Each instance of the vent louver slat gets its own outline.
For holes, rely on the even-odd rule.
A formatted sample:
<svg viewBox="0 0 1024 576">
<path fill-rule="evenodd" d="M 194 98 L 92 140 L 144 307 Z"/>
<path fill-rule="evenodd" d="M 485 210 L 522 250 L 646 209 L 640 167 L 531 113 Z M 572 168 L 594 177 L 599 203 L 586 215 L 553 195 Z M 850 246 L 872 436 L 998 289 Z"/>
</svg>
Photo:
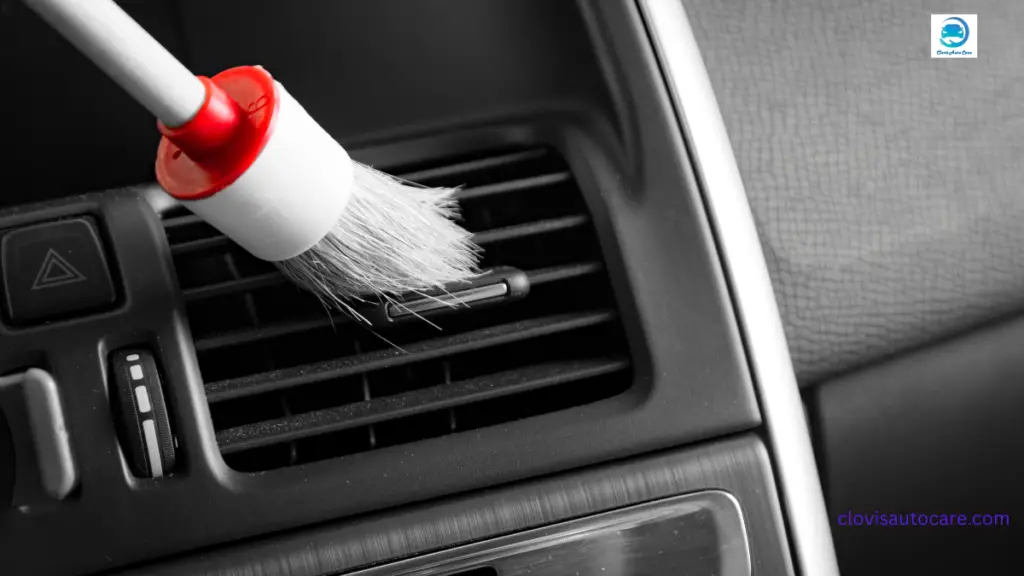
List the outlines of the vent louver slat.
<svg viewBox="0 0 1024 576">
<path fill-rule="evenodd" d="M 227 247 L 233 244 L 229 239 L 223 236 L 215 236 L 213 237 L 203 238 L 175 245 L 171 245 L 171 250 L 172 256 L 178 256 L 200 251 Z"/>
<path fill-rule="evenodd" d="M 267 470 L 471 430 L 589 403 L 624 392 L 632 382 L 629 355 L 591 219 L 570 171 L 556 154 L 545 148 L 529 148 L 392 170 L 410 180 L 433 186 L 457 186 L 463 224 L 485 249 L 483 267 L 512 266 L 524 271 L 532 286 L 526 298 L 502 305 L 473 307 L 423 322 L 411 321 L 370 330 L 342 316 L 328 314 L 314 298 L 292 287 L 272 265 L 255 259 L 198 218 L 178 208 L 164 215 L 164 224 L 186 307 L 219 445 L 227 463 L 238 470 Z"/>
<path fill-rule="evenodd" d="M 195 340 L 195 347 L 198 352 L 206 352 L 214 349 L 260 341 L 261 340 L 280 337 L 334 325 L 334 319 L 326 314 L 322 317 L 304 320 L 287 321 L 255 328 L 249 328 Z"/>
<path fill-rule="evenodd" d="M 337 315 L 329 316 L 325 313 L 322 317 L 308 320 L 290 321 L 219 334 L 212 337 L 197 339 L 195 345 L 197 351 L 206 351 L 217 348 L 277 337 L 327 326 L 335 326 L 352 322 L 350 318 Z M 558 266 L 527 273 L 532 286 L 560 280 L 564 280 L 597 272 L 601 268 L 599 264 L 590 262 L 576 265 Z M 218 284 L 220 295 L 238 292 L 264 285 L 269 286 L 284 283 L 284 277 L 279 275 L 281 282 L 247 282 L 271 276 L 266 274 L 249 279 L 245 279 Z M 227 284 L 233 288 L 243 286 L 238 290 L 227 290 Z M 185 291 L 186 301 L 189 300 L 189 291 Z M 194 289 L 201 293 L 205 288 Z M 202 298 L 191 298 L 197 300 Z"/>
<path fill-rule="evenodd" d="M 627 360 L 614 358 L 603 360 L 585 360 L 537 365 L 458 382 L 446 383 L 407 393 L 311 412 L 296 416 L 240 426 L 218 432 L 218 442 L 224 454 L 322 434 L 366 426 L 393 419 L 407 417 L 487 400 L 491 400 L 544 387 L 590 378 L 625 370 L 629 364 Z"/>
<path fill-rule="evenodd" d="M 402 174 L 403 178 L 415 182 L 434 181 L 454 178 L 463 180 L 463 185 L 474 185 L 479 182 L 493 182 L 499 179 L 509 178 L 491 178 L 492 171 L 504 169 L 511 166 L 518 170 L 520 175 L 524 173 L 528 174 L 546 171 L 549 167 L 548 158 L 549 152 L 542 147 L 505 153 L 490 155 L 459 162 L 454 162 L 407 171 Z M 465 180 L 463 176 L 484 173 L 488 174 L 481 180 Z M 536 165 L 542 166 L 541 170 L 530 169 Z"/>
<path fill-rule="evenodd" d="M 187 302 L 253 290 L 283 284 L 288 281 L 280 272 L 269 272 L 250 277 L 202 286 L 184 291 L 184 297 Z"/>
<path fill-rule="evenodd" d="M 456 193 L 457 198 L 461 201 L 479 198 L 490 195 L 512 192 L 535 190 L 545 186 L 567 182 L 571 180 L 571 176 L 568 171 L 520 179 L 489 185 L 475 187 L 461 190 Z"/>
<path fill-rule="evenodd" d="M 394 367 L 475 350 L 587 327 L 610 321 L 615 316 L 610 312 L 595 312 L 548 317 L 487 328 L 465 333 L 426 340 L 400 350 L 392 348 L 327 361 L 302 367 L 268 372 L 206 384 L 207 399 L 212 403 L 239 397 L 268 392 L 278 389 L 308 384 L 388 367 Z"/>
<path fill-rule="evenodd" d="M 473 239 L 478 245 L 485 247 L 492 243 L 505 241 L 558 231 L 566 230 L 582 226 L 588 223 L 589 219 L 584 215 L 575 215 L 566 217 L 543 220 L 519 225 L 493 229 L 474 234 Z"/>
<path fill-rule="evenodd" d="M 574 215 L 565 217 L 548 219 L 524 224 L 492 229 L 472 235 L 474 242 L 484 247 L 491 243 L 503 241 L 556 231 L 565 230 L 585 225 L 589 220 L 586 215 Z M 230 240 L 222 236 L 204 238 L 172 246 L 172 255 L 176 256 L 206 250 L 222 248 L 231 244 Z"/>
<path fill-rule="evenodd" d="M 184 291 L 184 297 L 187 302 L 274 286 L 288 282 L 283 275 L 275 271 L 244 278 L 217 283 L 190 289 Z M 571 277 L 595 273 L 601 268 L 601 264 L 597 262 L 585 262 L 581 263 L 557 266 L 526 272 L 533 285 L 555 280 L 567 279 Z"/>
</svg>

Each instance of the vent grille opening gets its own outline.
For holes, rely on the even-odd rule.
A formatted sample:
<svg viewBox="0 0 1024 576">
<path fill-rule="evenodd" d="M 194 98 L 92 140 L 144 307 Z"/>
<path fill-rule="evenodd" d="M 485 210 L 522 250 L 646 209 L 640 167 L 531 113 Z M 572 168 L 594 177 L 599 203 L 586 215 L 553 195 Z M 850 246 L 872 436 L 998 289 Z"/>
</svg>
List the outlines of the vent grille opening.
<svg viewBox="0 0 1024 576">
<path fill-rule="evenodd" d="M 316 299 L 289 284 L 273 265 L 256 259 L 196 217 L 178 207 L 164 215 L 164 225 L 184 299 L 218 441 L 226 462 L 237 471 L 261 471 L 315 461 L 481 428 L 582 405 L 623 393 L 632 383 L 630 359 L 596 237 L 582 195 L 563 160 L 549 148 L 529 148 L 389 170 L 409 180 L 432 186 L 462 186 L 458 196 L 464 225 L 484 249 L 483 267 L 512 266 L 526 271 L 532 288 L 526 298 L 501 306 L 473 308 L 433 319 L 440 329 L 417 320 L 370 330 L 339 315 L 329 315 Z"/>
</svg>

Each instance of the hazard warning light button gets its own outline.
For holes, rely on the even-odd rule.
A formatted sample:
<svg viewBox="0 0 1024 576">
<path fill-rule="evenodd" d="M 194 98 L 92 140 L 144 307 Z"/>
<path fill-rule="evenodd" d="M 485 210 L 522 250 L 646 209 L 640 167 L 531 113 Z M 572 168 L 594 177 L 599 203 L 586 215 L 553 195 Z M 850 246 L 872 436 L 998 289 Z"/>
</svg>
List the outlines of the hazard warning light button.
<svg viewBox="0 0 1024 576">
<path fill-rule="evenodd" d="M 98 311 L 110 306 L 115 302 L 116 294 L 100 239 L 93 220 L 86 217 L 76 218 L 39 224 L 6 231 L 0 239 L 0 253 L 6 317 L 12 324 L 25 325 L 68 318 Z"/>
</svg>

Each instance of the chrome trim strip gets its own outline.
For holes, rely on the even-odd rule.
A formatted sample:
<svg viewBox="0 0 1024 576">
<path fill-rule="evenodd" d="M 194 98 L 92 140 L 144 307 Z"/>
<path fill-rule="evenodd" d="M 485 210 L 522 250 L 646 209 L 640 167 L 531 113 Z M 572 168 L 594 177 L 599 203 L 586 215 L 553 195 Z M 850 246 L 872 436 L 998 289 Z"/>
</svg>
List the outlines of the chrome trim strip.
<svg viewBox="0 0 1024 576">
<path fill-rule="evenodd" d="M 687 143 L 715 235 L 738 317 L 759 399 L 786 514 L 795 564 L 801 573 L 810 576 L 839 575 L 828 516 L 804 412 L 773 289 L 749 204 L 715 96 L 684 8 L 680 0 L 637 0 L 657 55 Z"/>
</svg>

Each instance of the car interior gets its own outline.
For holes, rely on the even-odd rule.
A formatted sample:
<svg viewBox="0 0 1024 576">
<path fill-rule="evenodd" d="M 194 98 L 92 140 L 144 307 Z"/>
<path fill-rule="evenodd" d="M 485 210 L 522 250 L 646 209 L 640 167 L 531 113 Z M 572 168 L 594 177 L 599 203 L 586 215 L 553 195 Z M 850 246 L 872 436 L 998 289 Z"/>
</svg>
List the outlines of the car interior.
<svg viewBox="0 0 1024 576">
<path fill-rule="evenodd" d="M 0 243 L 0 570 L 3 576 L 169 575 L 720 576 L 780 575 L 1017 574 L 1024 515 L 1024 137 L 1023 3 L 987 0 L 952 7 L 919 0 L 119 0 L 117 4 L 198 75 L 254 64 L 269 70 L 353 159 L 420 185 L 456 187 L 460 222 L 479 246 L 490 283 L 475 285 L 471 302 L 441 307 L 419 300 L 421 315 L 366 304 L 385 320 L 370 327 L 329 309 L 164 192 L 155 180 L 156 121 L 20 0 L 0 0 L 4 108 Z M 967 43 L 969 25 L 978 56 L 952 61 L 929 56 L 929 42 Z M 977 11 L 971 20 L 931 27 L 934 11 Z"/>
</svg>

